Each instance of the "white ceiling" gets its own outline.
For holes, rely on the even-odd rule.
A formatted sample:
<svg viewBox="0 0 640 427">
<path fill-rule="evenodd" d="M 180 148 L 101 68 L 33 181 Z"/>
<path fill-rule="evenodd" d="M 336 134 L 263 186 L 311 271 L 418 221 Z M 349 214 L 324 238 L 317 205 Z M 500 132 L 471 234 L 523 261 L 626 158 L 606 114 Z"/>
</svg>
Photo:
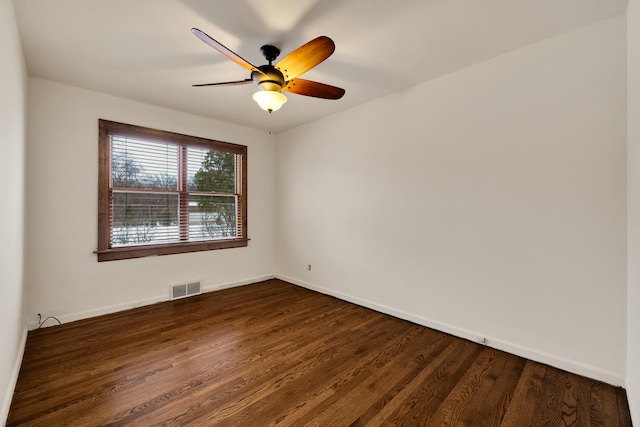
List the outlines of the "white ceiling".
<svg viewBox="0 0 640 427">
<path fill-rule="evenodd" d="M 29 75 L 156 105 L 260 129 L 278 132 L 354 106 L 572 29 L 625 12 L 628 0 L 268 0 L 13 0 Z M 199 28 L 256 66 L 266 63 L 259 50 L 262 44 L 274 44 L 281 49 L 281 58 L 299 46 L 320 35 L 330 36 L 336 44 L 335 54 L 301 77 L 345 88 L 347 94 L 340 100 L 324 100 L 288 94 L 289 101 L 270 117 L 250 97 L 256 89 L 254 85 L 194 88 L 191 84 L 244 79 L 250 77 L 248 72 L 193 36 L 189 30 L 193 27 Z"/>
</svg>

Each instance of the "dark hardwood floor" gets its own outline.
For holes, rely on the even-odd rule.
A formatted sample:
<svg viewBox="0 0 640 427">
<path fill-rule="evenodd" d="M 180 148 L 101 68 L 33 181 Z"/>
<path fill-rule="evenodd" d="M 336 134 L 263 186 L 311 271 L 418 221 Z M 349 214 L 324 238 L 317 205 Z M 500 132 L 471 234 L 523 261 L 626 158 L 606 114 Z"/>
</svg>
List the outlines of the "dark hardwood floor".
<svg viewBox="0 0 640 427">
<path fill-rule="evenodd" d="M 631 422 L 624 390 L 457 338 L 276 280 L 154 305 L 30 332 L 7 426 L 79 426 L 126 425 L 209 426 L 218 425 L 241 426 L 295 425 L 306 426 L 388 425 L 469 426 L 631 426 Z"/>
</svg>

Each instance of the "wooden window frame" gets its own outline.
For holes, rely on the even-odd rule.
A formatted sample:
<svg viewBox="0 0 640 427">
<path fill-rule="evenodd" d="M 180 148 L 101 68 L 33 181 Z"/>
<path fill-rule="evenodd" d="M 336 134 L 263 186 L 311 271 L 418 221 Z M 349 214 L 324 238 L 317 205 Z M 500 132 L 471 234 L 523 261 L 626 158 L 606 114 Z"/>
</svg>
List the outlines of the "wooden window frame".
<svg viewBox="0 0 640 427">
<path fill-rule="evenodd" d="M 181 134 L 155 129 L 100 119 L 99 124 L 98 226 L 98 247 L 96 251 L 98 262 L 136 258 L 158 255 L 166 255 L 231 248 L 244 247 L 248 246 L 247 209 L 247 146 Z M 111 195 L 111 135 L 116 135 L 150 140 L 173 144 L 182 147 L 197 147 L 236 154 L 241 159 L 240 164 L 237 168 L 236 175 L 240 179 L 238 202 L 238 237 L 227 239 L 222 239 L 140 245 L 121 247 L 111 247 L 112 214 L 110 205 Z M 180 197 L 181 205 L 188 201 L 181 190 Z"/>
</svg>

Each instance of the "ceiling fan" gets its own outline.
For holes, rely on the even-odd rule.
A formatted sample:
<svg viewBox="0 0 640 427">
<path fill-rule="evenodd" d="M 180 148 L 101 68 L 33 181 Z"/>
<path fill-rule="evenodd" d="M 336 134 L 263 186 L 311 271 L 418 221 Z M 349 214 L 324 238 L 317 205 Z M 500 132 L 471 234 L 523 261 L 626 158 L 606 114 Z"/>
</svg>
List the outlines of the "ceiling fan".
<svg viewBox="0 0 640 427">
<path fill-rule="evenodd" d="M 279 49 L 272 45 L 263 45 L 260 50 L 268 62 L 268 65 L 255 66 L 197 28 L 192 28 L 192 33 L 201 40 L 233 61 L 251 72 L 250 78 L 234 81 L 192 85 L 195 87 L 208 86 L 228 86 L 254 83 L 261 89 L 252 96 L 260 107 L 270 113 L 277 110 L 286 102 L 287 98 L 281 91 L 319 98 L 328 99 L 340 99 L 345 93 L 344 89 L 322 83 L 298 78 L 298 76 L 308 71 L 329 57 L 335 51 L 335 44 L 329 37 L 320 36 L 301 46 L 283 58 L 274 66 L 273 62 L 280 53 Z"/>
</svg>

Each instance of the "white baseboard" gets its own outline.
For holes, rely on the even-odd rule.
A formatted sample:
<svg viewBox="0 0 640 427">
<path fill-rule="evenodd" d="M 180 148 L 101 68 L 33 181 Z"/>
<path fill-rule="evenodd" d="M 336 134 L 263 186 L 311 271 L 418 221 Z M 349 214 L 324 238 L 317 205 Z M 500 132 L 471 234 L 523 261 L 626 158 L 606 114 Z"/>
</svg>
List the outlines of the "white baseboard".
<svg viewBox="0 0 640 427">
<path fill-rule="evenodd" d="M 60 315 L 56 316 L 63 324 L 75 321 L 113 313 L 169 300 L 169 293 L 162 295 L 128 302 L 79 312 Z M 242 286 L 274 278 L 274 275 L 270 275 L 251 278 L 238 281 L 208 286 L 203 286 L 202 291 L 203 293 L 216 291 L 224 289 Z M 38 322 L 32 322 L 28 324 L 28 330 L 35 330 L 38 326 Z M 57 326 L 56 322 L 51 321 L 42 327 Z"/>
<path fill-rule="evenodd" d="M 450 325 L 374 302 L 282 275 L 269 275 L 232 282 L 203 287 L 203 292 L 210 292 L 247 285 L 274 278 L 280 279 L 284 281 L 377 311 L 465 339 L 475 342 L 478 336 L 486 336 L 482 333 L 465 329 Z M 626 379 L 617 374 L 560 357 L 545 353 L 510 342 L 487 336 L 487 342 L 488 346 L 519 356 L 587 377 L 595 379 L 616 386 L 625 386 Z M 100 308 L 58 316 L 61 322 L 65 323 L 134 308 L 168 300 L 170 295 L 158 296 Z M 35 322 L 28 325 L 29 330 L 37 328 L 38 324 Z"/>
<path fill-rule="evenodd" d="M 10 407 L 17 382 L 24 354 L 28 331 L 27 325 L 26 327 L 25 325 L 14 364 L 11 376 L 9 380 L 2 405 L 0 409 L 0 425 L 5 425 L 8 417 Z"/>
<path fill-rule="evenodd" d="M 282 275 L 276 275 L 275 277 L 282 280 L 302 287 L 328 295 L 383 313 L 471 341 L 477 342 L 477 337 L 486 335 L 480 332 L 468 330 L 429 319 L 422 316 L 400 310 L 340 292 Z M 614 373 L 549 354 L 506 341 L 487 336 L 487 344 L 488 346 L 531 360 L 549 365 L 563 370 L 594 379 L 616 386 L 625 386 L 625 378 Z"/>
<path fill-rule="evenodd" d="M 203 287 L 203 293 L 217 291 L 230 288 L 243 286 L 252 284 L 260 282 L 267 280 L 276 278 L 276 275 L 269 275 L 265 276 L 262 276 L 234 282 L 229 283 Z"/>
</svg>

